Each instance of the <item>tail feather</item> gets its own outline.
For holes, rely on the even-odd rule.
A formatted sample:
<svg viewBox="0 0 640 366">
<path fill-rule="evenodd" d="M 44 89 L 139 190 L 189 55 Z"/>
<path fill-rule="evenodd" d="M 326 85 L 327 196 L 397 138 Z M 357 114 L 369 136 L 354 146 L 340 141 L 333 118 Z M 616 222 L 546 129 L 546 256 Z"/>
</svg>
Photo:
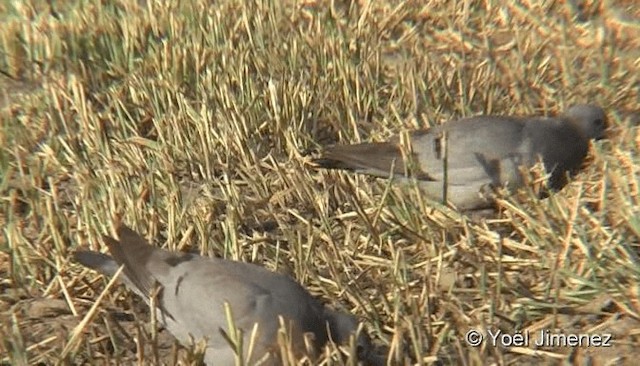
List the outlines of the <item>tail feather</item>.
<svg viewBox="0 0 640 366">
<path fill-rule="evenodd" d="M 117 240 L 108 236 L 104 236 L 103 240 L 109 249 L 111 256 L 99 252 L 84 250 L 79 250 L 74 253 L 75 260 L 86 267 L 93 269 L 106 276 L 113 277 L 116 273 L 122 264 L 124 267 L 121 277 L 121 279 L 126 285 L 144 296 L 149 296 L 155 285 L 155 279 L 147 269 L 146 264 L 155 249 L 150 245 L 137 233 L 123 225 L 119 227 L 117 231 L 121 240 Z"/>
<path fill-rule="evenodd" d="M 138 295 L 146 300 L 152 295 L 158 283 L 148 268 L 153 255 L 158 249 L 147 243 L 145 239 L 135 232 L 122 224 L 117 230 L 120 241 L 108 236 L 103 236 L 103 240 L 113 257 L 98 252 L 82 250 L 76 251 L 74 255 L 76 261 L 85 266 L 111 277 L 115 275 L 119 268 L 123 266 L 119 280 Z M 166 316 L 174 318 L 163 306 L 163 295 L 161 291 L 157 294 L 159 301 L 158 305 Z"/>
<path fill-rule="evenodd" d="M 103 239 L 113 257 L 117 263 L 124 265 L 124 272 L 128 278 L 135 286 L 139 291 L 147 296 L 151 294 L 155 286 L 156 281 L 152 274 L 147 270 L 147 263 L 153 253 L 156 249 L 137 233 L 122 224 L 117 230 L 120 241 L 104 235 Z"/>
<path fill-rule="evenodd" d="M 408 171 L 401 149 L 397 144 L 389 142 L 378 142 L 376 143 L 366 143 L 351 145 L 338 145 L 328 148 L 322 153 L 320 157 L 312 160 L 312 164 L 319 168 L 345 170 L 372 175 L 383 178 L 389 177 L 391 172 L 392 175 L 405 176 L 412 175 L 421 180 L 427 180 L 432 181 L 436 180 L 418 166 Z"/>
<path fill-rule="evenodd" d="M 402 155 L 399 148 L 395 144 L 385 143 L 364 143 L 352 145 L 338 145 L 328 148 L 323 152 L 321 157 L 312 162 L 323 168 L 352 170 L 354 171 L 373 170 L 388 174 L 392 165 L 402 165 Z"/>
<path fill-rule="evenodd" d="M 114 276 L 117 271 L 119 266 L 112 257 L 102 253 L 93 251 L 83 250 L 79 250 L 74 253 L 74 259 L 78 262 L 84 266 L 92 269 L 97 271 L 102 274 L 110 277 Z"/>
</svg>

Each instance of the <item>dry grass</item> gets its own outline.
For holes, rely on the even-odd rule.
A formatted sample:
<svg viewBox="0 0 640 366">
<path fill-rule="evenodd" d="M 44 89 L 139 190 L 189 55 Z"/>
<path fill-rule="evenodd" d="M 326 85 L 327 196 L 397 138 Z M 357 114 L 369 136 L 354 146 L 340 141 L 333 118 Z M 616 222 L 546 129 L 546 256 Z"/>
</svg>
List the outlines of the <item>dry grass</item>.
<svg viewBox="0 0 640 366">
<path fill-rule="evenodd" d="M 634 363 L 640 355 L 639 250 L 640 218 L 638 191 L 640 133 L 637 129 L 640 81 L 640 11 L 633 1 L 484 1 L 294 2 L 275 5 L 268 1 L 55 1 L 9 1 L 0 4 L 0 144 L 0 224 L 4 231 L 0 243 L 0 364 L 33 364 L 119 362 L 193 360 L 193 350 L 179 349 L 163 331 L 151 351 L 146 348 L 148 311 L 123 290 L 108 290 L 87 327 L 77 327 L 107 282 L 69 260 L 77 245 L 101 248 L 100 234 L 111 233 L 117 216 L 158 244 L 256 263 L 290 274 L 325 302 L 359 316 L 377 343 L 390 349 L 389 364 L 505 364 L 573 362 L 577 364 Z M 309 170 L 304 152 L 332 143 L 380 140 L 397 132 L 477 113 L 553 114 L 576 102 L 594 102 L 606 107 L 616 135 L 594 147 L 591 165 L 565 189 L 547 200 L 505 199 L 502 211 L 488 218 L 472 219 L 425 201 L 414 188 L 350 174 Z M 463 336 L 471 329 L 509 332 L 545 329 L 570 333 L 613 334 L 613 348 L 470 347 Z M 341 357 L 333 351 L 326 364 L 341 364 Z M 78 331 L 84 332 L 76 346 L 69 343 Z"/>
</svg>

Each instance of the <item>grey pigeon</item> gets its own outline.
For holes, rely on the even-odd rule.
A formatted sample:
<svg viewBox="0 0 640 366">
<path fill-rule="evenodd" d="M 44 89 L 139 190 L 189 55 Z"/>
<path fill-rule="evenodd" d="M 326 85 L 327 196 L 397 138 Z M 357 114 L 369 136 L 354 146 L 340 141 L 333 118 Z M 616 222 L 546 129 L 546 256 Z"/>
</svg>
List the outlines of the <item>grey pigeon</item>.
<svg viewBox="0 0 640 366">
<path fill-rule="evenodd" d="M 442 201 L 445 194 L 444 182 L 447 182 L 446 194 L 447 200 L 460 210 L 474 210 L 490 208 L 494 205 L 493 192 L 501 186 L 512 190 L 525 184 L 520 168 L 529 169 L 541 160 L 549 177 L 547 186 L 555 191 L 567 184 L 567 175 L 573 175 L 580 169 L 589 150 L 590 139 L 604 139 L 607 126 L 606 114 L 600 107 L 593 105 L 577 105 L 570 108 L 563 114 L 554 118 L 503 116 L 479 116 L 455 120 L 433 128 L 411 132 L 408 139 L 410 144 L 401 144 L 399 135 L 389 141 L 334 146 L 324 150 L 319 158 L 311 161 L 316 167 L 348 170 L 384 178 L 391 175 L 403 177 L 412 176 L 417 180 L 422 191 L 433 200 Z"/>
<path fill-rule="evenodd" d="M 157 289 L 158 319 L 178 340 L 186 344 L 193 340 L 208 339 L 205 360 L 208 365 L 235 365 L 235 353 L 226 337 L 230 334 L 224 306 L 225 302 L 230 306 L 234 319 L 235 327 L 243 331 L 244 359 L 247 365 L 279 365 L 283 362 L 279 357 L 277 341 L 280 315 L 289 329 L 294 352 L 301 355 L 305 349 L 303 333 L 311 333 L 312 347 L 317 351 L 331 339 L 337 343 L 348 343 L 350 336 L 356 333 L 358 322 L 353 316 L 328 309 L 315 300 L 303 287 L 287 276 L 272 272 L 256 265 L 217 258 L 210 258 L 192 254 L 171 252 L 149 245 L 139 234 L 124 226 L 120 226 L 117 231 L 120 240 L 105 236 L 104 241 L 108 248 L 111 256 L 97 252 L 83 250 L 75 252 L 75 259 L 83 265 L 108 276 L 113 276 L 120 266 L 124 266 L 120 279 L 127 287 L 149 302 L 150 295 Z M 366 362 L 377 364 L 382 361 L 373 355 L 370 340 L 362 331 L 356 343 L 359 355 Z M 258 326 L 256 341 L 251 355 L 247 354 L 253 327 L 257 322 Z"/>
</svg>

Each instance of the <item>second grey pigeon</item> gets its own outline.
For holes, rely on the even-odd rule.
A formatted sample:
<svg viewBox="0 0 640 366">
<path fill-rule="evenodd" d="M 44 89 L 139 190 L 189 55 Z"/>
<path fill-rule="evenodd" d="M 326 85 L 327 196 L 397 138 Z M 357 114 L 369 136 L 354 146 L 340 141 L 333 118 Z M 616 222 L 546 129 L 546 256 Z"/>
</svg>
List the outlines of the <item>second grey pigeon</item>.
<svg viewBox="0 0 640 366">
<path fill-rule="evenodd" d="M 337 343 L 348 343 L 350 336 L 355 335 L 359 322 L 351 315 L 331 310 L 318 302 L 300 285 L 289 277 L 269 271 L 256 265 L 223 259 L 204 257 L 192 254 L 170 252 L 150 245 L 138 234 L 124 225 L 117 229 L 119 240 L 105 236 L 104 241 L 108 248 L 111 256 L 97 252 L 81 250 L 75 253 L 76 261 L 107 276 L 112 276 L 123 265 L 120 281 L 148 302 L 155 288 L 161 289 L 157 296 L 158 319 L 183 345 L 193 340 L 207 339 L 205 362 L 210 365 L 236 365 L 235 353 L 227 338 L 229 330 L 224 304 L 228 303 L 234 318 L 235 327 L 242 330 L 244 347 L 243 364 L 254 365 L 281 365 L 277 342 L 281 316 L 289 330 L 294 352 L 302 355 L 306 349 L 303 335 L 310 332 L 314 350 L 319 350 L 331 339 Z M 356 342 L 360 359 L 376 365 L 382 361 L 372 354 L 372 347 L 368 337 L 362 331 Z M 251 334 L 255 323 L 258 327 L 252 353 L 248 355 Z"/>
<path fill-rule="evenodd" d="M 311 161 L 316 167 L 349 170 L 388 179 L 390 175 L 403 177 L 412 176 L 417 180 L 421 189 L 433 200 L 442 201 L 446 194 L 447 200 L 460 210 L 473 210 L 490 208 L 494 205 L 492 192 L 502 186 L 513 190 L 525 184 L 520 168 L 529 169 L 541 160 L 549 177 L 548 187 L 554 190 L 561 189 L 567 182 L 567 175 L 573 175 L 580 169 L 588 153 L 591 139 L 604 139 L 607 126 L 607 120 L 603 109 L 594 105 L 581 104 L 571 107 L 564 114 L 554 117 L 479 116 L 455 120 L 433 128 L 409 132 L 408 144 L 402 145 L 399 135 L 387 142 L 380 142 L 333 146 L 324 150 L 319 158 Z"/>
</svg>

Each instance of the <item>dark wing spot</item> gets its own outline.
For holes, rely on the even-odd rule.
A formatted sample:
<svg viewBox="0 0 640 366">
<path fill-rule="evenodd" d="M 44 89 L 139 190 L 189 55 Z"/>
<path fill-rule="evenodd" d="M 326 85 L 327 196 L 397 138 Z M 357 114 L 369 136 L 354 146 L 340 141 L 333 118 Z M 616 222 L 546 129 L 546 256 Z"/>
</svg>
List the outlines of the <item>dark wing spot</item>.
<svg viewBox="0 0 640 366">
<path fill-rule="evenodd" d="M 499 159 L 487 159 L 484 155 L 479 153 L 475 153 L 476 158 L 483 168 L 487 175 L 491 178 L 492 184 L 494 187 L 498 187 L 502 185 L 501 178 L 501 164 Z"/>
<path fill-rule="evenodd" d="M 177 281 L 174 292 L 177 297 L 178 295 L 181 284 L 184 279 L 184 276 L 180 276 Z"/>
<path fill-rule="evenodd" d="M 442 142 L 443 136 L 441 135 L 434 139 L 435 146 L 434 147 L 436 159 L 440 160 L 441 159 L 443 158 L 443 146 Z"/>
<path fill-rule="evenodd" d="M 178 254 L 165 259 L 165 261 L 169 266 L 174 267 L 175 267 L 182 263 L 193 259 L 194 255 L 187 253 L 183 254 Z"/>
</svg>

